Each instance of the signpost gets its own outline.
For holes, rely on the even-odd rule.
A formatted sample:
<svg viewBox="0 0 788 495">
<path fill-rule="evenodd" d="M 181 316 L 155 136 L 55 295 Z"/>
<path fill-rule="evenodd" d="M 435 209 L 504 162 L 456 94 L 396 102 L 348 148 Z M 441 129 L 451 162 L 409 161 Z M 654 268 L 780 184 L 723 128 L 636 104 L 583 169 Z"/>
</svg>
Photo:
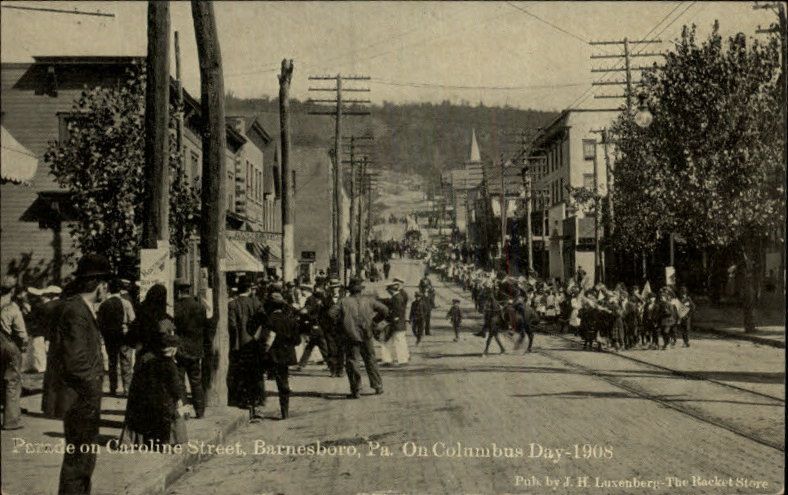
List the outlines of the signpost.
<svg viewBox="0 0 788 495">
<path fill-rule="evenodd" d="M 168 241 L 158 241 L 156 249 L 142 249 L 140 256 L 140 291 L 139 296 L 141 301 L 154 284 L 163 284 L 167 289 L 167 311 L 172 317 L 174 306 L 174 297 L 172 284 L 174 271 L 174 261 L 170 256 L 170 249 Z"/>
</svg>

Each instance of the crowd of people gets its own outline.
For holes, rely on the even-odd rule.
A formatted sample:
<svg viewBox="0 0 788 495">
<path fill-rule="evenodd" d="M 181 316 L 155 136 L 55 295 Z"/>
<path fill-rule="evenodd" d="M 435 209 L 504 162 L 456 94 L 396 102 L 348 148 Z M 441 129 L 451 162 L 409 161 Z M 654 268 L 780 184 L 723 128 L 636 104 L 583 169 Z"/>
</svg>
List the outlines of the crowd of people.
<svg viewBox="0 0 788 495">
<path fill-rule="evenodd" d="M 689 347 L 694 305 L 686 289 L 662 288 L 657 295 L 647 286 L 609 289 L 602 284 L 592 285 L 582 269 L 568 282 L 541 280 L 533 276 L 512 277 L 502 272 L 486 271 L 443 255 L 438 248 L 395 242 L 374 244 L 370 259 L 384 265 L 385 295 L 364 289 L 364 280 L 354 277 L 346 286 L 320 272 L 311 286 L 270 278 L 255 281 L 241 276 L 232 285 L 227 309 L 229 341 L 228 403 L 248 410 L 250 421 L 260 421 L 266 401 L 266 377 L 276 382 L 281 419 L 289 418 L 290 368 L 300 371 L 309 365 L 315 347 L 332 378 L 348 377 L 349 399 L 361 398 L 362 364 L 375 395 L 384 393 L 375 347 L 380 346 L 381 366 L 405 365 L 411 359 L 405 334 L 409 323 L 417 347 L 430 332 L 436 294 L 428 273 L 434 272 L 468 292 L 484 322 L 476 336 L 484 337 L 483 357 L 487 355 L 494 340 L 501 353 L 507 352 L 499 336 L 505 332 L 515 340 L 514 349 L 533 350 L 535 328 L 543 324 L 581 337 L 585 349 L 665 349 L 676 344 L 680 333 L 685 347 Z M 174 309 L 168 311 L 166 286 L 153 284 L 138 303 L 134 283 L 115 278 L 105 257 L 88 253 L 79 261 L 73 282 L 64 288 L 55 287 L 19 289 L 16 280 L 6 276 L 1 285 L 0 318 L 4 382 L 3 429 L 22 429 L 20 401 L 22 370 L 44 371 L 42 410 L 47 417 L 63 419 L 66 442 L 77 445 L 93 442 L 98 432 L 105 374 L 110 395 L 128 397 L 121 442 L 137 445 L 171 445 L 187 441 L 186 419 L 205 416 L 205 392 L 218 357 L 214 353 L 215 322 L 206 301 L 182 278 L 175 281 Z M 77 452 L 65 455 L 61 475 L 61 493 L 88 493 L 96 454 Z M 388 281 L 392 256 L 424 258 L 428 267 L 411 300 L 400 277 Z M 459 341 L 463 315 L 459 299 L 454 299 L 446 315 L 454 331 L 454 342 Z M 305 344 L 299 360 L 295 348 Z"/>
<path fill-rule="evenodd" d="M 495 339 L 502 353 L 504 348 L 497 334 L 503 331 L 518 334 L 521 342 L 527 336 L 529 340 L 527 351 L 532 349 L 534 326 L 547 325 L 562 333 L 570 332 L 582 339 L 584 348 L 599 350 L 605 348 L 617 351 L 636 348 L 661 350 L 675 346 L 680 333 L 684 347 L 690 347 L 690 336 L 695 305 L 686 288 L 663 287 L 655 294 L 647 282 L 643 288 L 635 286 L 628 289 L 620 282 L 612 290 L 601 283 L 594 285 L 581 267 L 575 277 L 565 282 L 558 280 L 548 281 L 532 276 L 512 277 L 502 272 L 486 271 L 469 264 L 460 263 L 431 254 L 427 256 L 434 270 L 446 280 L 454 282 L 470 294 L 477 310 L 484 314 L 484 326 L 479 335 L 488 335 L 483 354 L 487 354 L 491 341 Z"/>
</svg>

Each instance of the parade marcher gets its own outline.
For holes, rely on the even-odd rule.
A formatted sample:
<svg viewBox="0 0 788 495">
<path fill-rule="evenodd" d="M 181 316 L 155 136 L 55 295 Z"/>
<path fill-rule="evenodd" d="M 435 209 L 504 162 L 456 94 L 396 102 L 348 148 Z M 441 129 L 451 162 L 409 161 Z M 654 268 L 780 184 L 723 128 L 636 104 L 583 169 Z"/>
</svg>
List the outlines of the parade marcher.
<svg viewBox="0 0 788 495">
<path fill-rule="evenodd" d="M 486 300 L 485 307 L 485 320 L 487 328 L 487 336 L 484 350 L 481 356 L 487 356 L 491 342 L 494 338 L 500 349 L 500 354 L 504 354 L 506 351 L 499 338 L 499 332 L 504 329 L 505 325 L 504 315 L 503 313 L 504 309 L 501 305 L 495 298 L 492 288 L 489 289 L 490 294 Z"/>
<path fill-rule="evenodd" d="M 424 335 L 428 336 L 431 335 L 431 314 L 432 310 L 435 306 L 435 292 L 427 273 L 425 273 L 424 276 L 419 283 L 419 289 L 422 294 L 422 304 L 424 305 L 422 313 L 424 331 Z"/>
<path fill-rule="evenodd" d="M 263 305 L 257 298 L 252 296 L 250 285 L 246 279 L 241 279 L 238 283 L 239 296 L 233 301 L 228 304 L 228 325 L 230 341 L 230 369 L 229 373 L 230 393 L 230 403 L 248 409 L 250 420 L 255 421 L 262 418 L 257 413 L 256 407 L 265 405 L 264 378 L 264 372 L 262 358 L 263 347 L 260 340 L 263 332 L 262 326 L 266 316 Z"/>
<path fill-rule="evenodd" d="M 383 263 L 383 271 L 385 280 L 388 280 L 391 267 L 390 259 L 386 258 Z"/>
<path fill-rule="evenodd" d="M 318 348 L 325 363 L 328 364 L 329 354 L 327 347 L 324 330 L 321 325 L 322 322 L 320 316 L 323 310 L 324 304 L 324 290 L 320 287 L 316 287 L 311 295 L 306 300 L 304 304 L 305 313 L 303 317 L 305 325 L 308 331 L 309 339 L 305 347 L 299 363 L 298 370 L 302 370 L 307 364 L 314 348 Z"/>
<path fill-rule="evenodd" d="M 675 327 L 678 322 L 678 316 L 676 307 L 673 303 L 673 295 L 671 290 L 667 287 L 663 287 L 660 292 L 659 306 L 660 310 L 660 323 L 662 331 L 663 341 L 662 349 L 665 350 L 668 344 L 674 346 L 676 341 L 675 332 Z"/>
<path fill-rule="evenodd" d="M 17 281 L 15 277 L 5 276 L 0 285 L 0 357 L 2 357 L 3 387 L 5 392 L 3 397 L 4 413 L 2 430 L 15 430 L 23 427 L 21 420 L 22 366 L 23 356 L 28 344 L 28 334 L 21 309 L 14 299 Z"/>
<path fill-rule="evenodd" d="M 424 301 L 422 300 L 423 296 L 421 292 L 416 292 L 410 308 L 409 319 L 412 332 L 416 338 L 416 345 L 420 344 L 424 331 Z"/>
<path fill-rule="evenodd" d="M 680 328 L 684 345 L 684 347 L 690 347 L 689 340 L 689 334 L 692 329 L 692 321 L 695 310 L 695 305 L 688 292 L 687 287 L 682 286 L 680 290 L 679 299 L 682 306 L 678 313 L 679 320 L 678 324 Z"/>
<path fill-rule="evenodd" d="M 182 423 L 186 409 L 183 405 L 183 388 L 175 358 L 181 340 L 175 335 L 161 332 L 152 337 L 148 347 L 139 355 L 132 384 L 129 391 L 124 424 L 120 440 L 121 444 L 130 445 L 145 445 L 152 449 L 162 445 L 186 443 L 185 427 Z"/>
<path fill-rule="evenodd" d="M 386 316 L 388 312 L 387 307 L 371 296 L 362 295 L 363 285 L 359 279 L 352 279 L 348 288 L 350 294 L 341 300 L 340 304 L 332 308 L 332 316 L 341 323 L 344 334 L 344 341 L 346 349 L 346 370 L 350 386 L 349 398 L 355 399 L 359 398 L 361 381 L 360 368 L 360 361 L 363 359 L 370 383 L 376 394 L 382 394 L 384 390 L 375 357 L 372 330 L 373 321 L 376 313 Z"/>
<path fill-rule="evenodd" d="M 134 349 L 128 345 L 128 335 L 131 325 L 135 319 L 134 309 L 129 301 L 121 297 L 121 284 L 118 279 L 114 279 L 109 282 L 109 297 L 98 307 L 97 319 L 108 357 L 109 379 L 109 390 L 111 395 L 116 396 L 118 392 L 118 368 L 120 364 L 120 375 L 124 393 L 128 393 L 132 378 L 132 364 L 134 357 Z"/>
<path fill-rule="evenodd" d="M 207 316 L 206 308 L 199 299 L 190 295 L 189 290 L 191 285 L 186 279 L 175 279 L 176 300 L 174 306 L 174 313 L 175 333 L 181 339 L 176 360 L 179 379 L 183 381 L 185 375 L 189 383 L 192 399 L 192 404 L 197 419 L 203 417 L 205 409 L 205 402 L 202 378 L 201 360 L 204 356 L 204 349 L 203 345 L 209 322 Z M 186 398 L 185 383 L 182 397 Z"/>
<path fill-rule="evenodd" d="M 272 376 L 275 380 L 279 397 L 280 409 L 282 419 L 287 419 L 289 415 L 289 399 L 291 391 L 289 385 L 289 366 L 297 363 L 295 348 L 301 341 L 297 326 L 297 322 L 287 307 L 288 304 L 281 294 L 275 293 L 271 294 L 272 311 L 269 315 L 269 323 L 263 331 L 262 342 L 270 341 L 270 335 L 273 334 L 273 340 L 265 355 L 264 360 L 270 377 Z"/>
<path fill-rule="evenodd" d="M 387 301 L 388 309 L 387 319 L 388 323 L 387 331 L 386 335 L 382 337 L 382 351 L 383 361 L 387 363 L 405 364 L 409 362 L 410 357 L 405 335 L 406 331 L 406 315 L 408 299 L 407 293 L 402 289 L 400 289 L 400 284 L 395 282 L 388 285 L 387 290 L 390 296 Z"/>
<path fill-rule="evenodd" d="M 455 335 L 454 342 L 459 342 L 460 338 L 459 336 L 459 332 L 462 321 L 462 311 L 459 306 L 460 300 L 458 299 L 452 299 L 452 305 L 447 313 L 446 318 L 451 322 L 453 330 Z"/>
<path fill-rule="evenodd" d="M 104 374 L 101 338 L 96 317 L 97 306 L 107 297 L 107 281 L 113 276 L 109 262 L 103 255 L 86 254 L 78 262 L 72 289 L 75 295 L 66 299 L 59 308 L 53 329 L 48 358 L 49 365 L 53 370 L 55 401 L 53 405 L 57 412 L 62 412 L 65 441 L 66 445 L 75 445 L 74 451 L 64 453 L 59 482 L 59 494 L 89 494 L 91 489 L 91 480 L 96 461 L 96 453 L 91 446 L 96 443 L 99 432 L 103 378 Z"/>
</svg>

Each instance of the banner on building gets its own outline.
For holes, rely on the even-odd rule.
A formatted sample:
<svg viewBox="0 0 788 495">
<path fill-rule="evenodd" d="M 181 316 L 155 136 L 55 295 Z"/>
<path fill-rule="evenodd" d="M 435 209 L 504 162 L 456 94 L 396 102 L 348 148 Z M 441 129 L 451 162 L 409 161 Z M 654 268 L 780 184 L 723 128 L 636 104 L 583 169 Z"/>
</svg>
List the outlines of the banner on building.
<svg viewBox="0 0 788 495">
<path fill-rule="evenodd" d="M 282 232 L 257 232 L 249 231 L 227 230 L 225 232 L 225 238 L 229 240 L 251 243 L 257 242 L 262 243 L 269 241 L 280 241 L 282 237 Z"/>
</svg>

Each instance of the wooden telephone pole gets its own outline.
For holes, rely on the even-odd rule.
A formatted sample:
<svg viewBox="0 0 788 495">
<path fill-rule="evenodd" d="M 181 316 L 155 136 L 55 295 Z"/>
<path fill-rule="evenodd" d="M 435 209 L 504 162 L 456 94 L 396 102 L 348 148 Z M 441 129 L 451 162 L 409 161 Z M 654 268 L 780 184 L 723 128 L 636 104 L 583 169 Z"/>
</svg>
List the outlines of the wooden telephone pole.
<svg viewBox="0 0 788 495">
<path fill-rule="evenodd" d="M 212 292 L 212 322 L 214 331 L 211 354 L 204 359 L 210 360 L 211 375 L 207 381 L 206 400 L 208 406 L 223 406 L 227 404 L 228 393 L 226 381 L 229 355 L 229 341 L 227 311 L 227 292 L 225 276 L 220 262 L 225 255 L 226 190 L 227 174 L 225 158 L 226 140 L 223 73 L 221 55 L 214 11 L 212 2 L 193 0 L 191 6 L 199 59 L 203 123 L 203 136 L 202 196 L 200 234 L 200 252 L 201 266 L 206 267 Z"/>
<path fill-rule="evenodd" d="M 632 73 L 652 69 L 653 65 L 645 64 L 633 67 L 632 58 L 645 58 L 664 57 L 664 53 L 648 51 L 649 45 L 661 43 L 661 39 L 633 40 L 626 38 L 622 40 L 594 41 L 588 43 L 593 46 L 611 46 L 620 48 L 621 52 L 613 54 L 597 54 L 591 55 L 591 60 L 610 60 L 619 61 L 613 66 L 593 68 L 591 73 L 617 73 L 624 72 L 624 80 L 608 81 L 600 80 L 591 84 L 595 86 L 624 86 L 624 94 L 594 94 L 595 99 L 625 99 L 625 109 L 629 115 L 632 115 L 634 90 L 632 85 L 639 84 L 640 80 L 633 81 Z M 614 177 L 610 165 L 608 150 L 609 138 L 606 128 L 594 132 L 601 133 L 605 156 L 605 165 L 606 187 L 605 203 L 608 213 L 604 223 L 605 238 L 609 240 L 614 228 L 613 214 L 612 187 Z M 643 47 L 639 50 L 633 53 L 631 45 L 639 45 Z M 645 279 L 645 255 L 643 255 L 643 276 Z M 612 253 L 608 253 L 609 263 L 613 265 Z M 595 218 L 595 229 L 598 229 L 598 212 Z M 601 273 L 601 279 L 607 281 L 606 273 Z M 604 258 L 604 252 L 601 266 L 605 267 Z M 599 255 L 597 246 L 595 250 L 595 256 Z M 597 234 L 595 243 L 600 241 Z M 595 178 L 595 188 L 597 183 Z"/>
<path fill-rule="evenodd" d="M 349 268 L 352 273 L 359 275 L 363 264 L 363 256 L 364 250 L 361 244 L 361 222 L 363 202 L 363 189 L 359 177 L 359 171 L 362 175 L 364 171 L 356 167 L 359 165 L 363 166 L 366 156 L 361 159 L 357 159 L 357 153 L 361 147 L 365 152 L 372 143 L 367 142 L 375 139 L 369 135 L 358 136 L 352 135 L 346 140 L 349 144 L 347 148 L 343 148 L 343 153 L 346 152 L 349 156 L 349 160 L 342 160 L 342 164 L 349 164 L 350 166 L 350 226 L 350 257 L 351 265 Z"/>
<path fill-rule="evenodd" d="M 169 72 L 170 34 L 170 21 L 169 2 L 148 1 L 148 46 L 146 63 L 147 79 L 145 102 L 145 185 L 143 231 L 142 245 L 146 249 L 157 249 L 159 241 L 168 241 L 169 237 L 168 217 L 169 213 L 169 94 L 170 76 Z"/>
<path fill-rule="evenodd" d="M 281 165 L 282 217 L 282 228 L 283 232 L 281 249 L 282 255 L 282 272 L 284 281 L 293 281 L 295 277 L 295 266 L 293 212 L 293 182 L 290 176 L 289 153 L 290 147 L 289 91 L 292 78 L 293 68 L 293 60 L 282 59 L 281 72 L 278 78 L 280 87 L 279 92 L 280 127 L 281 146 L 280 159 Z"/>
<path fill-rule="evenodd" d="M 335 92 L 336 96 L 335 100 L 325 99 L 310 99 L 309 103 L 320 104 L 325 103 L 335 105 L 335 109 L 328 111 L 324 110 L 310 111 L 310 115 L 327 115 L 335 117 L 333 199 L 333 209 L 332 222 L 334 229 L 333 256 L 335 260 L 335 275 L 347 283 L 347 274 L 345 268 L 344 250 L 345 244 L 342 205 L 343 176 L 342 165 L 342 115 L 370 115 L 369 110 L 344 109 L 342 97 L 343 92 L 370 92 L 369 88 L 343 88 L 343 81 L 351 81 L 370 80 L 369 76 L 343 76 L 339 74 L 335 76 L 309 76 L 309 80 L 335 81 L 335 88 L 316 88 L 310 87 L 308 91 L 320 91 Z M 347 100 L 343 102 L 352 105 L 370 102 L 366 100 Z"/>
</svg>

